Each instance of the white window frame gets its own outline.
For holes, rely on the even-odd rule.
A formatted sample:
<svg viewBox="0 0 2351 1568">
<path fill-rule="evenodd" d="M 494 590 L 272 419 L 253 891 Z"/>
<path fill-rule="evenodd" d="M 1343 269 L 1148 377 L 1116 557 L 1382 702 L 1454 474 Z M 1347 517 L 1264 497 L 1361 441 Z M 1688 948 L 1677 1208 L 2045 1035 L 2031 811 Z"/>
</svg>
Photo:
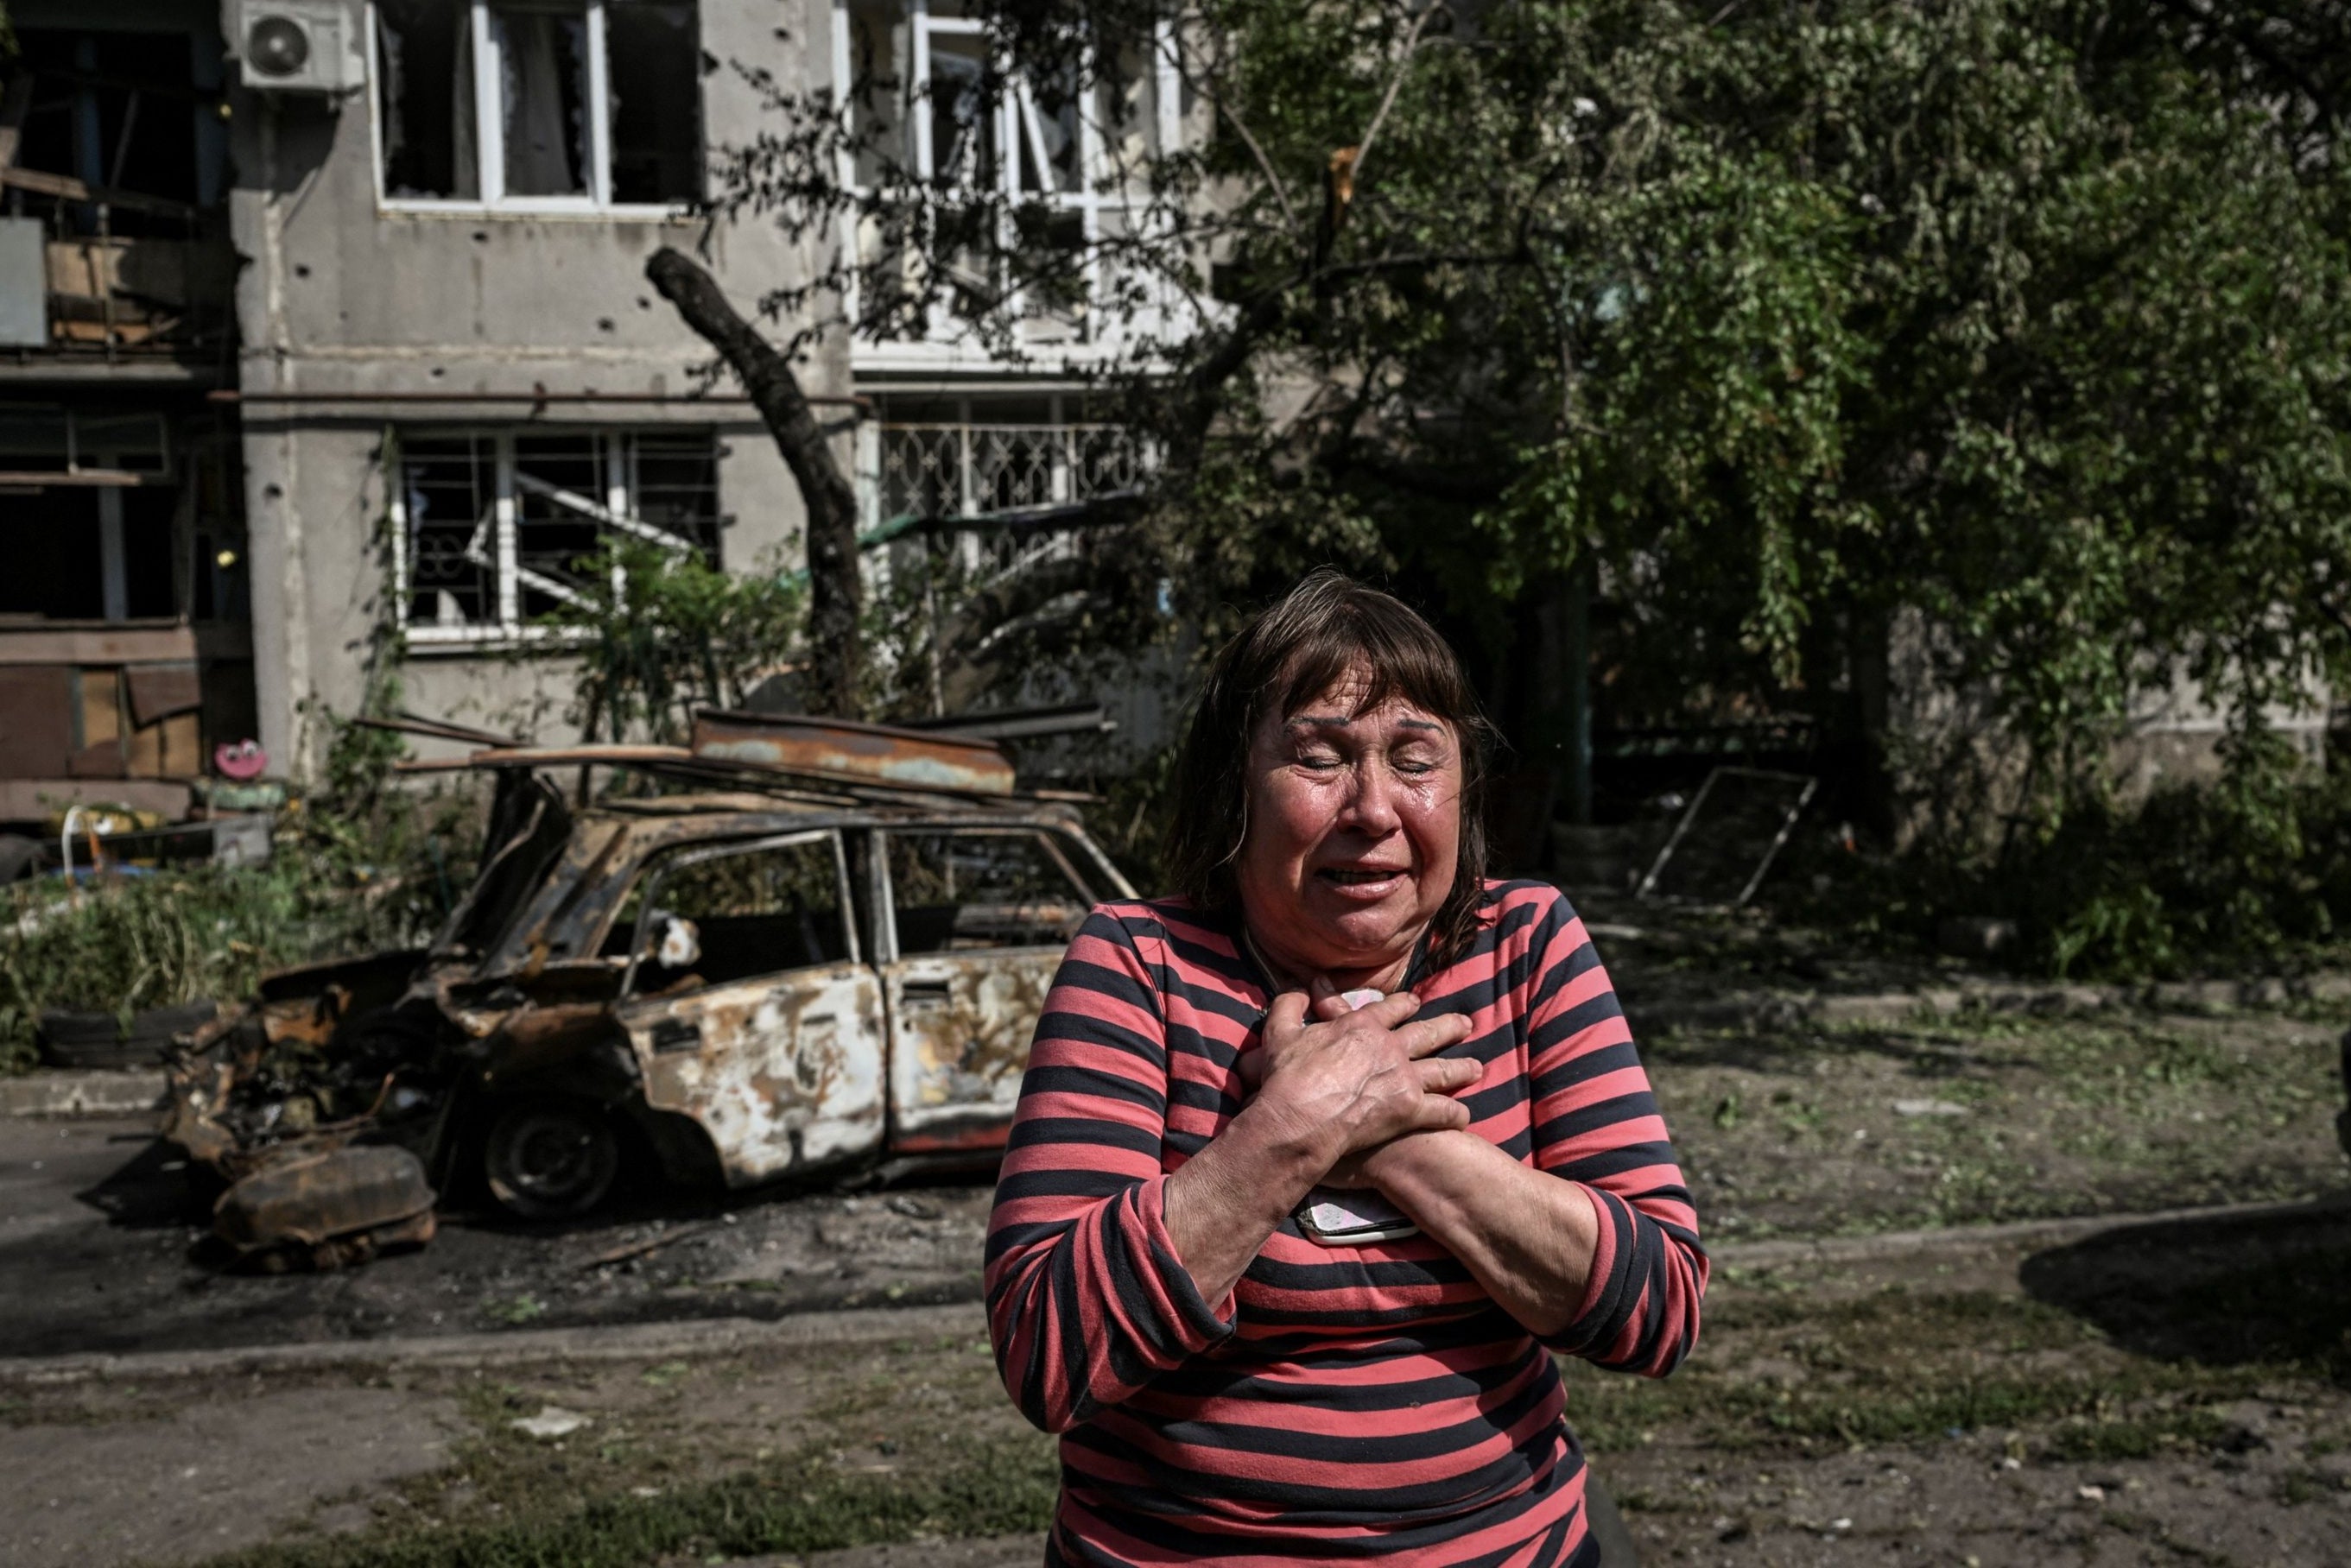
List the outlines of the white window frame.
<svg viewBox="0 0 2351 1568">
<path fill-rule="evenodd" d="M 589 116 L 589 193 L 576 196 L 509 196 L 505 191 L 503 65 L 497 31 L 491 24 L 491 0 L 455 0 L 466 8 L 473 62 L 473 107 L 478 198 L 395 197 L 385 189 L 377 7 L 371 0 L 365 7 L 368 117 L 375 195 L 379 208 L 389 212 L 482 215 L 623 217 L 655 221 L 684 215 L 687 202 L 618 202 L 611 196 L 611 121 L 606 20 L 607 0 L 578 0 L 585 15 L 588 60 L 588 100 L 596 111 Z M 698 166 L 705 150 L 696 146 Z"/>
<path fill-rule="evenodd" d="M 684 554 L 698 547 L 693 540 L 636 518 L 632 510 L 635 486 L 633 431 L 599 427 L 565 432 L 559 427 L 533 427 L 525 431 L 503 427 L 412 427 L 413 433 L 431 439 L 486 439 L 494 450 L 489 514 L 478 519 L 465 558 L 491 575 L 496 609 L 496 621 L 451 626 L 413 617 L 415 585 L 412 582 L 406 487 L 397 466 L 389 473 L 387 508 L 396 622 L 412 647 L 474 649 L 537 642 L 562 643 L 569 639 L 564 629 L 529 622 L 521 612 L 525 587 L 577 604 L 578 597 L 569 586 L 539 575 L 520 563 L 520 495 L 527 491 L 541 494 L 590 520 Z M 515 447 L 517 434 L 573 433 L 599 438 L 606 443 L 603 498 L 580 496 L 517 472 Z"/>
<path fill-rule="evenodd" d="M 1091 111 L 1078 115 L 1079 173 L 1075 190 L 1023 190 L 1019 175 L 1024 145 L 1044 182 L 1051 179 L 1034 92 L 1018 67 L 1006 72 L 1011 88 L 995 109 L 998 189 L 1005 197 L 1034 199 L 1079 215 L 1088 252 L 1089 296 L 1101 296 L 1100 256 L 1090 249 L 1101 240 L 1102 213 L 1130 205 L 1126 194 L 1102 189 L 1113 174 L 1103 129 Z M 902 129 L 920 189 L 906 193 L 912 202 L 936 200 L 931 62 L 933 38 L 983 36 L 985 25 L 973 18 L 933 16 L 927 0 L 896 0 L 909 34 L 905 118 Z M 1154 135 L 1160 149 L 1172 148 L 1181 137 L 1181 78 L 1176 61 L 1175 25 L 1165 20 L 1155 24 L 1150 63 L 1153 78 Z M 854 113 L 849 90 L 853 81 L 851 0 L 831 0 L 831 68 L 840 114 Z M 952 344 L 963 334 L 943 308 L 935 307 L 923 341 L 931 346 Z M 857 218 L 853 213 L 843 216 L 839 242 L 850 256 L 858 254 Z M 838 171 L 844 189 L 860 190 L 853 152 L 843 151 Z M 852 348 L 855 359 L 887 358 L 890 349 L 860 343 Z M 858 276 L 850 273 L 848 311 L 852 319 L 859 314 Z M 1099 344 L 1102 335 L 1090 328 L 1084 341 Z"/>
</svg>

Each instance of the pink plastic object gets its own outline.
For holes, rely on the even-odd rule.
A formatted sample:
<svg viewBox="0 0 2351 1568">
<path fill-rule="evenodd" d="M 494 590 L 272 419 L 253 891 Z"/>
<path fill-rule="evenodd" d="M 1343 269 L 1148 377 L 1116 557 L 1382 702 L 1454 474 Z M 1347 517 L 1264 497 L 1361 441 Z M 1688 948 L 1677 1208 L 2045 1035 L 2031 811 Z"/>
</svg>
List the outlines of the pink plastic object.
<svg viewBox="0 0 2351 1568">
<path fill-rule="evenodd" d="M 261 776 L 267 767 L 267 756 L 256 741 L 249 738 L 237 742 L 222 742 L 215 747 L 214 761 L 216 771 L 223 776 L 235 782 L 249 782 Z"/>
</svg>

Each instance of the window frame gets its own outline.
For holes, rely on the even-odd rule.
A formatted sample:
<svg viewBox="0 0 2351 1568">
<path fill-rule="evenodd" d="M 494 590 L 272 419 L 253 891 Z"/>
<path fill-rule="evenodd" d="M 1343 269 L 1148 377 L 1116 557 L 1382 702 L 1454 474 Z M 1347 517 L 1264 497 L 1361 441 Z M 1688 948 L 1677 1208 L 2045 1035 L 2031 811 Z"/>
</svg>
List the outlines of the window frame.
<svg viewBox="0 0 2351 1568">
<path fill-rule="evenodd" d="M 531 570 L 521 563 L 520 497 L 540 482 L 517 483 L 515 445 L 517 437 L 576 434 L 605 441 L 605 482 L 601 497 L 578 497 L 599 507 L 601 516 L 582 511 L 580 517 L 681 552 L 701 548 L 696 541 L 635 519 L 633 440 L 648 431 L 644 428 L 499 425 L 409 426 L 394 431 L 388 449 L 386 518 L 398 629 L 413 649 L 479 650 L 543 642 L 559 646 L 572 639 L 563 628 L 541 625 L 523 615 L 523 597 Z M 405 441 L 417 438 L 434 440 L 486 440 L 493 444 L 490 497 L 490 561 L 485 564 L 496 612 L 496 621 L 450 626 L 414 618 L 407 491 L 402 470 Z M 719 497 L 719 439 L 711 430 L 713 499 Z M 729 518 L 720 510 L 712 516 L 721 540 Z M 653 428 L 653 433 L 684 433 L 697 427 Z"/>
<path fill-rule="evenodd" d="M 1104 900 L 1092 881 L 1083 875 L 1057 830 L 1041 825 L 1000 821 L 974 823 L 935 822 L 895 822 L 872 829 L 871 870 L 875 898 L 876 964 L 889 964 L 911 960 L 946 961 L 1067 946 L 1067 938 L 1057 943 L 1034 943 L 905 953 L 898 942 L 898 899 L 893 873 L 890 839 L 936 836 L 977 837 L 1032 837 L 1042 843 L 1048 858 L 1067 877 L 1088 909 Z"/>
<path fill-rule="evenodd" d="M 1105 212 L 1134 209 L 1139 203 L 1127 192 L 1102 190 L 1112 171 L 1102 126 L 1091 111 L 1078 114 L 1077 188 L 1065 192 L 1053 185 L 1043 143 L 1033 85 L 1016 63 L 1007 73 L 1011 88 L 994 109 L 997 163 L 995 184 L 1002 196 L 1037 201 L 1078 218 L 1088 254 L 1085 279 L 1090 306 L 1106 288 L 1098 247 Z M 935 37 L 985 38 L 985 25 L 977 19 L 932 16 L 929 0 L 893 0 L 907 30 L 903 133 L 914 186 L 898 195 L 928 207 L 953 196 L 937 182 L 931 64 Z M 1151 55 L 1153 136 L 1163 152 L 1182 139 L 1182 74 L 1175 59 L 1179 38 L 1174 20 L 1155 22 Z M 852 345 L 859 368 L 893 369 L 895 356 L 912 351 L 923 364 L 925 351 L 957 344 L 965 335 L 935 306 L 922 338 L 907 343 Z M 840 113 L 853 113 L 849 92 L 854 82 L 852 0 L 830 0 L 831 78 Z M 852 257 L 859 254 L 858 216 L 853 209 L 841 218 L 839 242 Z M 853 152 L 843 151 L 837 167 L 842 189 L 863 193 Z M 1101 353 L 1112 336 L 1088 326 L 1078 342 Z M 1024 151 L 1034 162 L 1042 190 L 1024 189 L 1021 175 Z M 858 318 L 860 279 L 853 269 L 848 280 L 847 315 Z M 1026 316 L 1027 305 L 1016 296 L 1013 309 Z"/>
<path fill-rule="evenodd" d="M 374 193 L 379 211 L 396 213 L 529 217 L 567 216 L 667 221 L 684 218 L 704 192 L 670 202 L 622 202 L 612 199 L 612 121 L 606 17 L 609 0 L 577 0 L 584 15 L 587 42 L 587 98 L 598 109 L 588 117 L 589 192 L 574 196 L 515 196 L 506 193 L 505 130 L 497 36 L 489 15 L 493 0 L 463 0 L 473 62 L 472 102 L 477 198 L 396 196 L 386 190 L 378 11 L 375 0 L 368 0 L 363 16 L 366 51 L 368 124 Z M 696 86 L 695 163 L 698 186 L 706 181 L 708 138 L 705 97 Z M 695 76 L 699 84 L 701 12 L 697 0 L 691 6 L 695 21 Z"/>
<path fill-rule="evenodd" d="M 817 964 L 790 965 L 733 980 L 706 983 L 678 997 L 689 997 L 760 979 L 841 965 L 864 967 L 845 845 L 838 828 L 805 829 L 672 854 L 643 877 L 644 894 L 632 929 L 629 954 L 616 994 L 619 1002 L 643 1000 L 646 994 L 634 990 L 637 973 L 647 950 L 648 919 L 657 908 L 664 887 L 681 871 L 711 861 L 821 840 L 830 845 L 836 876 L 837 910 L 844 940 L 844 957 Z"/>
</svg>

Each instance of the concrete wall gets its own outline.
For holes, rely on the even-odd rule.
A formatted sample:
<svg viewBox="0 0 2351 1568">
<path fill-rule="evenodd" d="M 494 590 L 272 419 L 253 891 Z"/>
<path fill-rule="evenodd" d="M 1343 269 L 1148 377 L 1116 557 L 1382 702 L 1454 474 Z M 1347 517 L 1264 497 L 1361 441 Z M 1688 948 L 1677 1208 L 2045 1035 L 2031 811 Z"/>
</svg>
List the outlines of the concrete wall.
<svg viewBox="0 0 2351 1568">
<path fill-rule="evenodd" d="M 703 234 L 692 220 L 410 212 L 377 201 L 371 100 L 237 93 L 233 105 L 234 227 L 244 266 L 238 288 L 246 483 L 261 737 L 277 769 L 299 774 L 317 766 L 321 728 L 305 715 L 356 709 L 388 598 L 381 533 L 388 496 L 381 453 L 388 428 L 533 426 L 623 429 L 677 422 L 718 430 L 720 509 L 737 519 L 721 544 L 726 564 L 745 566 L 797 537 L 803 517 L 795 484 L 748 406 L 624 406 L 263 401 L 256 394 L 600 392 L 680 396 L 712 356 L 643 279 L 644 261 L 664 244 L 693 248 Z M 762 66 L 788 88 L 826 69 L 829 7 L 818 0 L 703 0 L 705 145 L 713 151 L 753 135 L 763 115 L 732 63 Z M 530 716 L 541 739 L 562 739 L 569 685 L 560 659 L 518 660 L 506 653 L 415 649 L 402 675 L 408 707 L 423 713 L 505 725 Z M 712 234 L 708 264 L 738 306 L 748 309 L 765 291 L 810 275 L 811 258 L 771 226 L 753 224 Z M 833 344 L 802 368 L 811 395 L 845 395 L 851 389 L 845 349 Z M 356 34 L 364 6 L 349 0 Z"/>
</svg>

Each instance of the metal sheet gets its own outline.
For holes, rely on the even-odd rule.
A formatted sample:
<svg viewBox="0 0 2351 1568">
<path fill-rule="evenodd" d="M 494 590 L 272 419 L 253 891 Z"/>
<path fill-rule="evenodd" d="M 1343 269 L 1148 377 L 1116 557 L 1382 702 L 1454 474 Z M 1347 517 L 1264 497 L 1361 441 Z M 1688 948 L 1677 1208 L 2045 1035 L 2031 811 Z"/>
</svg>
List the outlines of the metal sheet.
<svg viewBox="0 0 2351 1568">
<path fill-rule="evenodd" d="M 991 743 L 920 731 L 824 719 L 736 713 L 705 709 L 696 715 L 690 748 L 697 756 L 898 786 L 1004 795 L 1014 791 L 1014 770 L 1003 752 Z"/>
<path fill-rule="evenodd" d="M 872 971 L 862 964 L 841 963 L 717 986 L 673 1000 L 647 997 L 617 1009 L 638 1060 L 648 1106 L 690 1116 L 709 1134 L 730 1187 L 747 1187 L 796 1169 L 843 1161 L 879 1150 L 883 1130 L 880 990 Z"/>
<path fill-rule="evenodd" d="M 1040 1014 L 1061 953 L 1056 949 L 1035 948 L 914 956 L 885 967 L 891 1044 L 891 1149 L 899 1153 L 1001 1147 L 1007 1136 Z"/>
<path fill-rule="evenodd" d="M 47 347 L 47 275 L 42 223 L 37 218 L 0 218 L 0 347 Z"/>
</svg>

